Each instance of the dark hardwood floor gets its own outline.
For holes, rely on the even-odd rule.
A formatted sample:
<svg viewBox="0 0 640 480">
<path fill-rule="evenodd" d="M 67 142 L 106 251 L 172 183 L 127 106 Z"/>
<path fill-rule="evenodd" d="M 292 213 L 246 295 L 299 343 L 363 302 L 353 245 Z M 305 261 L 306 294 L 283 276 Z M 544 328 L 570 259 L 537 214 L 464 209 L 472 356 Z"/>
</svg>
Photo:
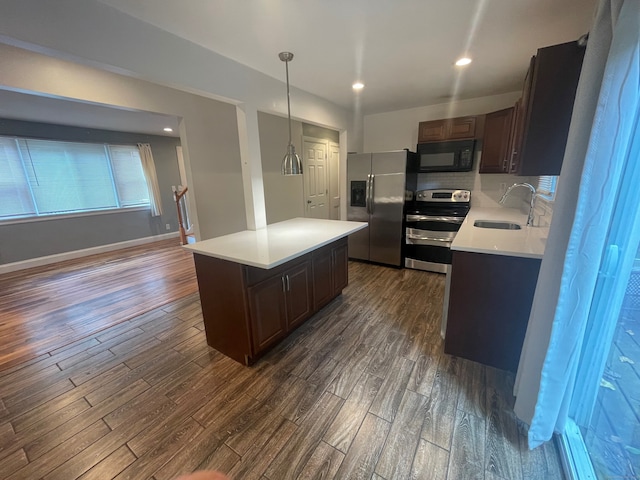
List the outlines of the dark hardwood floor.
<svg viewBox="0 0 640 480">
<path fill-rule="evenodd" d="M 530 452 L 512 411 L 512 375 L 444 354 L 439 331 L 444 278 L 436 274 L 350 262 L 350 283 L 343 293 L 252 367 L 242 366 L 206 346 L 198 295 L 191 294 L 0 372 L 0 477 L 8 479 L 169 479 L 196 469 L 218 469 L 236 480 L 329 479 L 562 479 L 555 447 L 551 444 Z"/>
<path fill-rule="evenodd" d="M 162 241 L 16 272 L 0 275 L 0 370 L 32 359 L 65 345 L 86 337 L 125 320 L 197 291 L 192 255 L 180 248 L 178 238 Z"/>
</svg>

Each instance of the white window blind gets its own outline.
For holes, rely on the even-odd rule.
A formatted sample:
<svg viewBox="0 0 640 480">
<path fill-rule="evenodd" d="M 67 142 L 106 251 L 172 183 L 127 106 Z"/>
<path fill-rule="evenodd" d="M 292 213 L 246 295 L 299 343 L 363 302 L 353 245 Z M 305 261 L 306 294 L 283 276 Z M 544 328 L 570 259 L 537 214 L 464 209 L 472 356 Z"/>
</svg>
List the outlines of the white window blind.
<svg viewBox="0 0 640 480">
<path fill-rule="evenodd" d="M 128 146 L 120 146 L 110 145 L 109 150 L 119 198 L 122 206 L 136 206 L 149 204 L 149 194 L 140 158 L 139 149 Z"/>
<path fill-rule="evenodd" d="M 16 140 L 12 138 L 0 137 L 0 218 L 6 217 L 23 216 L 27 216 L 36 214 L 35 208 L 23 166 L 20 158 L 20 154 Z"/>
<path fill-rule="evenodd" d="M 107 145 L 4 137 L 0 137 L 0 219 L 94 211 L 145 205 L 149 204 L 147 188 L 137 146 L 111 146 Z"/>
<path fill-rule="evenodd" d="M 553 200 L 555 195 L 556 186 L 558 177 L 556 176 L 540 176 L 538 182 L 537 193 L 549 200 Z"/>
<path fill-rule="evenodd" d="M 110 172 L 109 163 L 102 145 L 71 143 L 20 139 L 18 142 L 22 151 L 22 156 L 25 160 L 25 168 L 40 215 L 118 208 Z"/>
</svg>

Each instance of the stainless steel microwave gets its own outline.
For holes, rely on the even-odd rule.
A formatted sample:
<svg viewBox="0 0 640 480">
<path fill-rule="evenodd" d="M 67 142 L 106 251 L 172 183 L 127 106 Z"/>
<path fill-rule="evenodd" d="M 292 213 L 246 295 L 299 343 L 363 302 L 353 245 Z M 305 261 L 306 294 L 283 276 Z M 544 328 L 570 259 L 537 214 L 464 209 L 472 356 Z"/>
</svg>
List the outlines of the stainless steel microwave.
<svg viewBox="0 0 640 480">
<path fill-rule="evenodd" d="M 471 171 L 473 167 L 473 162 L 475 150 L 475 140 L 461 140 L 459 141 L 436 142 L 430 143 L 418 143 L 417 148 L 418 159 L 417 162 L 417 172 L 458 172 Z"/>
</svg>

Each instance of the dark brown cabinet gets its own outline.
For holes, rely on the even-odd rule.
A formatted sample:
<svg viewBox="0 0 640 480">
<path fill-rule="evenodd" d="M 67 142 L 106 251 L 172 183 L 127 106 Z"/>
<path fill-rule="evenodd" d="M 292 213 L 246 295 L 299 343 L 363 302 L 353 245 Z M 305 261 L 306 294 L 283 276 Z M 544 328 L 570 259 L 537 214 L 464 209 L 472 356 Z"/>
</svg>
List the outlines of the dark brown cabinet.
<svg viewBox="0 0 640 480">
<path fill-rule="evenodd" d="M 318 310 L 341 292 L 348 285 L 348 247 L 346 242 L 329 245 L 317 250 L 313 254 L 313 273 L 314 309 Z"/>
<path fill-rule="evenodd" d="M 575 41 L 539 49 L 531 60 L 523 90 L 521 110 L 518 114 L 517 141 L 514 145 L 514 170 L 520 175 L 534 176 L 545 175 L 559 175 L 564 155 L 577 87 L 585 49 Z"/>
<path fill-rule="evenodd" d="M 431 121 L 419 122 L 418 143 L 434 142 L 441 141 L 454 140 L 471 139 L 476 138 L 476 128 L 477 118 L 474 116 L 468 116 L 449 119 L 442 119 Z"/>
<path fill-rule="evenodd" d="M 311 315 L 312 305 L 310 262 L 307 260 L 247 289 L 253 346 L 256 353 L 260 352 L 273 344 Z"/>
<path fill-rule="evenodd" d="M 559 175 L 562 164 L 584 52 L 583 48 L 576 41 L 539 49 L 536 55 L 532 57 L 524 82 L 522 96 L 514 107 L 487 114 L 485 121 L 480 173 L 513 173 L 526 176 Z"/>
<path fill-rule="evenodd" d="M 339 294 L 348 283 L 347 264 L 347 238 L 342 238 L 324 247 L 268 270 L 219 259 L 196 253 L 194 256 L 207 342 L 213 348 L 241 363 L 251 364 L 266 350 L 275 344 Z"/>
<path fill-rule="evenodd" d="M 517 370 L 538 276 L 541 260 L 537 259 L 466 252 L 454 251 L 453 254 L 447 324 L 444 352 L 494 367 L 515 372 Z"/>
<path fill-rule="evenodd" d="M 511 133 L 510 145 L 509 146 L 510 154 L 508 172 L 506 173 L 517 173 L 519 165 L 519 152 L 521 148 L 524 124 L 523 120 L 524 116 L 522 97 L 515 104 L 513 108 L 514 110 L 513 129 Z"/>
<path fill-rule="evenodd" d="M 484 134 L 482 152 L 479 169 L 479 173 L 509 173 L 511 165 L 511 145 L 514 117 L 514 107 L 487 114 L 485 119 Z"/>
<path fill-rule="evenodd" d="M 310 317 L 313 311 L 312 304 L 313 302 L 311 270 L 311 264 L 307 261 L 285 272 L 284 276 L 285 282 L 285 295 L 287 307 L 287 332 L 296 327 L 309 317 Z"/>
<path fill-rule="evenodd" d="M 345 244 L 339 245 L 332 249 L 332 267 L 333 291 L 334 295 L 339 295 L 348 284 L 348 247 L 346 243 Z"/>
<path fill-rule="evenodd" d="M 250 313 L 253 350 L 259 352 L 267 348 L 285 335 L 287 330 L 287 304 L 283 289 L 282 277 L 278 276 L 267 280 L 247 289 Z"/>
<path fill-rule="evenodd" d="M 419 122 L 418 143 L 421 143 L 446 140 L 446 119 L 442 119 L 440 120 Z"/>
</svg>

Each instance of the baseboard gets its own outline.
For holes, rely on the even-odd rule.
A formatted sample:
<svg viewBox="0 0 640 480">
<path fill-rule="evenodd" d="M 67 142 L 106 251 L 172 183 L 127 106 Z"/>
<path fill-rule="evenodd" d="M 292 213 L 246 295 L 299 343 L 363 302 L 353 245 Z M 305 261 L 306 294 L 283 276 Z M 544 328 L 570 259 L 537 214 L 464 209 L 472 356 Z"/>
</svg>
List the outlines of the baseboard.
<svg viewBox="0 0 640 480">
<path fill-rule="evenodd" d="M 170 232 L 172 233 L 163 234 L 110 244 L 62 253 L 41 257 L 0 265 L 0 274 L 3 274 L 25 269 L 41 266 L 82 257 L 116 250 L 164 240 L 171 238 L 179 238 L 179 232 Z"/>
</svg>

